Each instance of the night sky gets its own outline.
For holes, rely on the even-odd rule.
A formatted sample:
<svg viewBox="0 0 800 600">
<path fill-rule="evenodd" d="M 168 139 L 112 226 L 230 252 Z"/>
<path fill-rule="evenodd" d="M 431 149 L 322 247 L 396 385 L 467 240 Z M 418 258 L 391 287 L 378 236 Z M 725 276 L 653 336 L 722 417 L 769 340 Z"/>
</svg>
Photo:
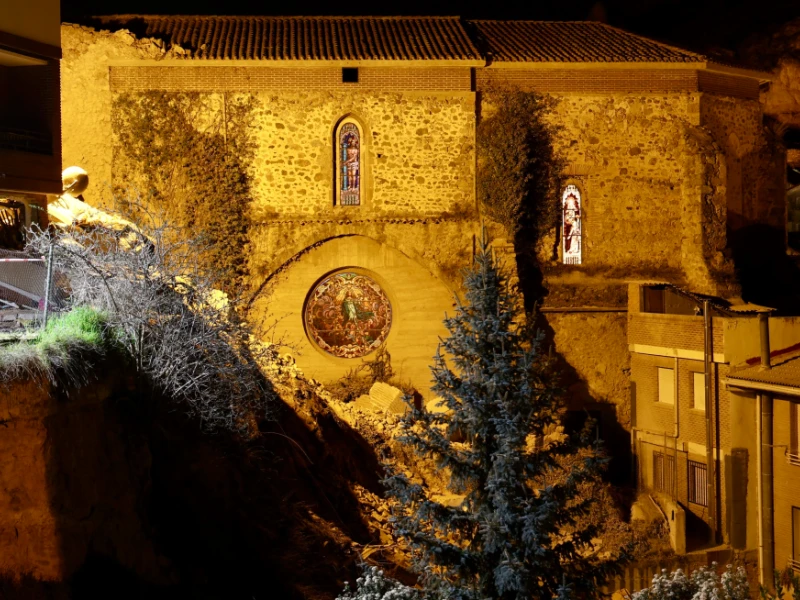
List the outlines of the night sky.
<svg viewBox="0 0 800 600">
<path fill-rule="evenodd" d="M 734 51 L 753 34 L 766 33 L 781 24 L 800 16 L 800 0 L 603 0 L 499 0 L 457 2 L 442 0 L 383 0 L 379 1 L 349 0 L 336 3 L 326 0 L 305 0 L 301 2 L 258 2 L 240 0 L 62 0 L 62 16 L 64 21 L 81 22 L 88 16 L 126 13 L 153 14 L 377 15 L 460 15 L 467 18 L 528 19 L 541 20 L 601 20 L 640 34 L 702 52 Z"/>
</svg>

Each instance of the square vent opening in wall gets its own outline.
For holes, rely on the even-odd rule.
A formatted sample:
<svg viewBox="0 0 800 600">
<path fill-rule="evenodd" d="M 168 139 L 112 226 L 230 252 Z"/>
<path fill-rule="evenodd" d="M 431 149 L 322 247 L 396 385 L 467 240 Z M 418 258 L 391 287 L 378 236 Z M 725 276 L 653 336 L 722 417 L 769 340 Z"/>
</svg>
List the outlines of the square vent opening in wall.
<svg viewBox="0 0 800 600">
<path fill-rule="evenodd" d="M 359 72 L 358 68 L 342 68 L 342 83 L 358 83 L 359 79 Z"/>
</svg>

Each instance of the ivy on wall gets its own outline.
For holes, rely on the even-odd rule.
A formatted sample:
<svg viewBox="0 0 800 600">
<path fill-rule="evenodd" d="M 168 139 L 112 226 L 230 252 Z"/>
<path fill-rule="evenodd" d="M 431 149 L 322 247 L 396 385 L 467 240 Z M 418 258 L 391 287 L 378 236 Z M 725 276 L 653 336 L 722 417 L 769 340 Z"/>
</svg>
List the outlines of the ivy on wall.
<svg viewBox="0 0 800 600">
<path fill-rule="evenodd" d="M 560 214 L 558 197 L 565 161 L 555 148 L 555 139 L 558 128 L 547 119 L 547 114 L 554 108 L 555 99 L 509 87 L 498 87 L 483 92 L 482 112 L 477 129 L 477 194 L 483 215 L 504 228 L 508 240 L 513 243 L 516 260 L 516 271 L 526 310 L 531 311 L 547 292 L 544 287 L 540 259 L 556 258 Z"/>
<path fill-rule="evenodd" d="M 254 98 L 239 95 L 148 91 L 122 94 L 115 98 L 112 112 L 113 128 L 117 137 L 114 156 L 115 196 L 124 199 L 133 197 L 193 236 L 201 235 L 206 243 L 204 256 L 197 257 L 203 264 L 218 271 L 228 291 L 240 284 L 245 274 L 251 185 L 248 169 L 254 155 L 255 145 L 248 133 L 253 124 Z"/>
<path fill-rule="evenodd" d="M 559 179 L 564 163 L 554 148 L 555 126 L 547 121 L 546 115 L 552 108 L 554 100 L 541 95 L 512 88 L 497 88 L 483 93 L 484 116 L 479 121 L 477 131 L 477 193 L 484 215 L 504 226 L 510 240 L 519 241 L 519 236 L 538 239 L 557 225 L 559 218 L 558 197 Z"/>
</svg>

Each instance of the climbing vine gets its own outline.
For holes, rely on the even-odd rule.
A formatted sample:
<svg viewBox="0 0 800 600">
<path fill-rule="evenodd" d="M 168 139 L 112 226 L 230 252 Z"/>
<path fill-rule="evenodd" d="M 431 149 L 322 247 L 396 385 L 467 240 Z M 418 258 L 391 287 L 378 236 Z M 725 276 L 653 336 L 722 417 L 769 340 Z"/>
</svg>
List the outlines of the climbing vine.
<svg viewBox="0 0 800 600">
<path fill-rule="evenodd" d="M 559 214 L 557 201 L 560 175 L 563 168 L 563 161 L 554 148 L 556 129 L 545 117 L 553 107 L 553 100 L 541 95 L 512 88 L 495 88 L 484 93 L 483 104 L 487 108 L 479 122 L 477 132 L 477 191 L 484 215 L 504 226 L 510 239 L 517 240 L 519 235 L 540 237 L 558 223 Z"/>
<path fill-rule="evenodd" d="M 124 198 L 136 197 L 139 207 L 143 203 L 166 217 L 185 234 L 202 237 L 206 248 L 198 260 L 217 271 L 228 291 L 239 285 L 245 273 L 251 187 L 248 169 L 253 157 L 255 145 L 250 136 L 254 98 L 237 95 L 148 91 L 122 94 L 115 98 L 112 116 L 118 140 L 115 151 L 115 197 Z"/>
</svg>

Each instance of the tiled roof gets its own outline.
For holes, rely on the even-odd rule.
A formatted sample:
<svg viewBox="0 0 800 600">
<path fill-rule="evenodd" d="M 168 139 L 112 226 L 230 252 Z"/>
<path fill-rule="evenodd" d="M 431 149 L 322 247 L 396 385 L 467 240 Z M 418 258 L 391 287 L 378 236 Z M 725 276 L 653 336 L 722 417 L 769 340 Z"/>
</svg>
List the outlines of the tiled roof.
<svg viewBox="0 0 800 600">
<path fill-rule="evenodd" d="M 481 45 L 493 62 L 611 62 L 634 63 L 648 62 L 693 63 L 707 61 L 705 56 L 670 46 L 597 22 L 563 22 L 478 20 L 471 22 L 476 28 Z"/>
<path fill-rule="evenodd" d="M 194 57 L 204 59 L 331 60 L 481 60 L 481 56 L 458 17 L 280 17 L 258 16 L 162 16 L 119 15 L 99 18 L 104 27 L 128 28 L 142 36 L 165 38 L 168 42 L 191 50 Z"/>
<path fill-rule="evenodd" d="M 760 384 L 765 384 L 797 388 L 797 394 L 800 395 L 800 356 L 795 352 L 793 357 L 787 359 L 779 364 L 775 364 L 771 369 L 761 369 L 760 365 L 746 368 L 730 372 L 727 378 L 729 384 L 736 385 L 736 381 L 746 382 L 752 384 L 756 387 Z"/>
</svg>

